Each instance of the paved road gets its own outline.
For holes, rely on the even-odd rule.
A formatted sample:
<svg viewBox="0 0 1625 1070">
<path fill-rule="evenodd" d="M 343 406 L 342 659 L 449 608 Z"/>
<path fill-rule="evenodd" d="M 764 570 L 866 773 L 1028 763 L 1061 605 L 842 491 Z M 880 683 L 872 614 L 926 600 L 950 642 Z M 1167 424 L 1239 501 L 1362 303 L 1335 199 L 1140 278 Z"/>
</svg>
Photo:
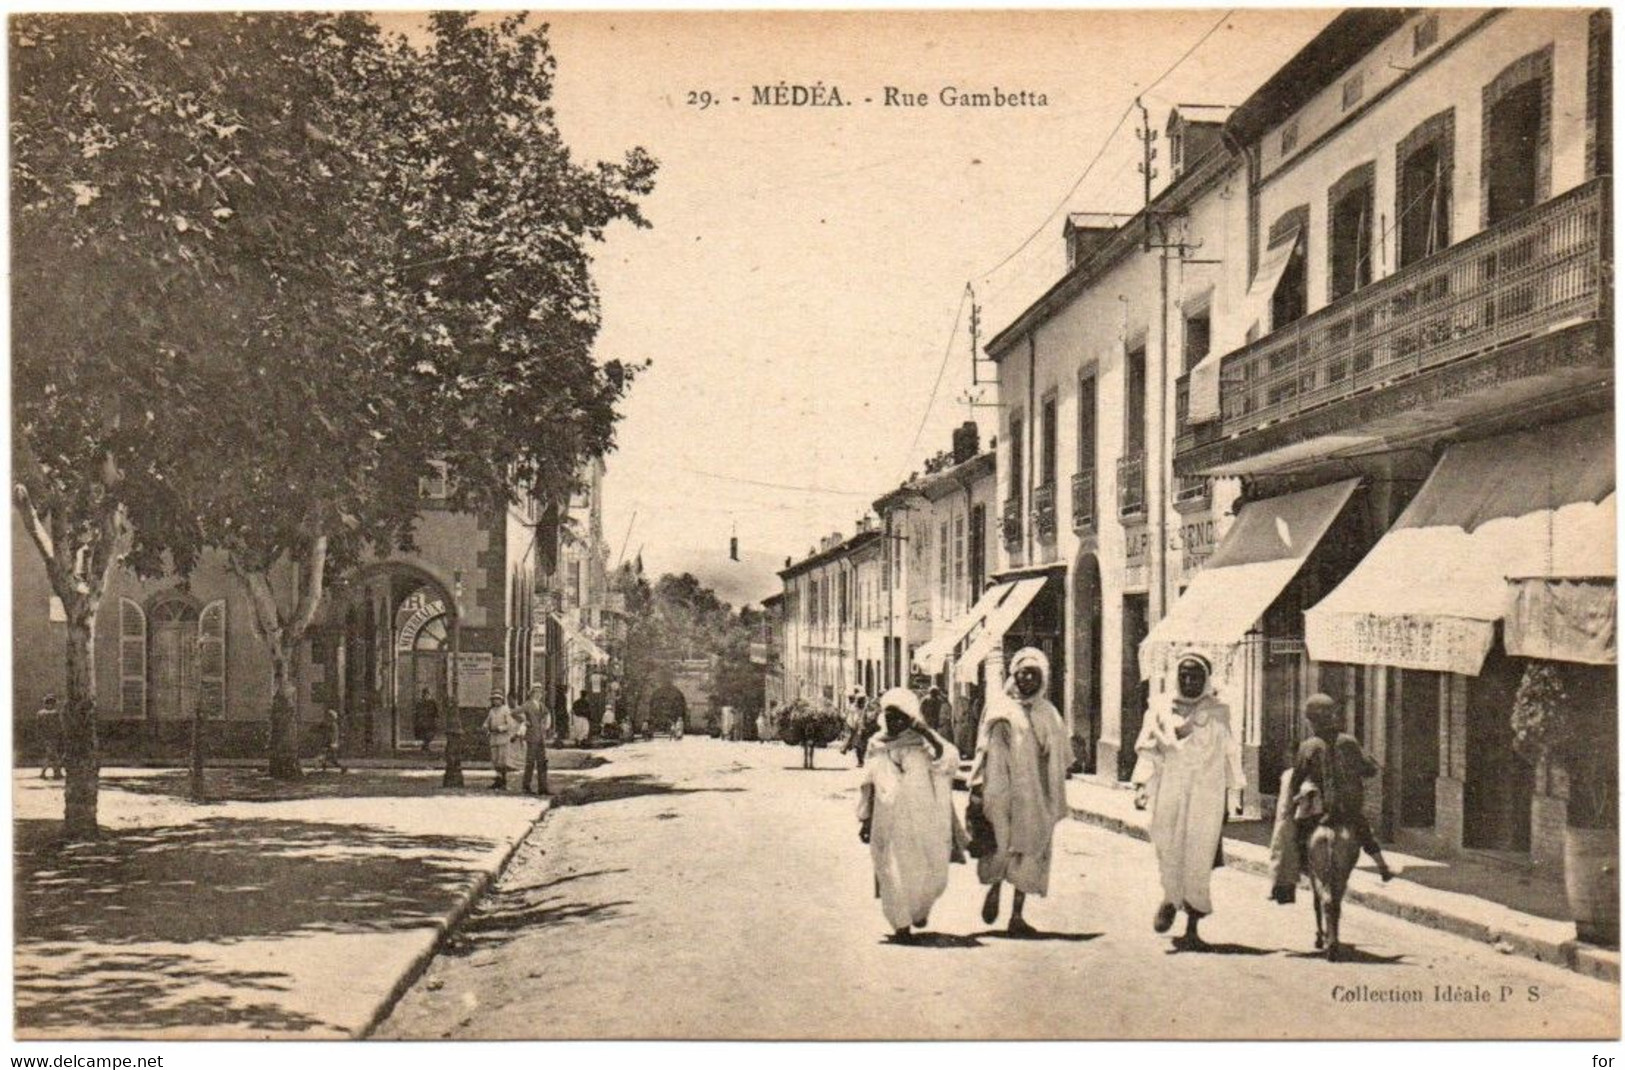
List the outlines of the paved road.
<svg viewBox="0 0 1625 1070">
<path fill-rule="evenodd" d="M 1051 898 L 1030 901 L 1028 915 L 1042 938 L 1013 940 L 981 923 L 974 871 L 956 866 L 926 947 L 889 944 L 853 813 L 858 775 L 833 751 L 820 753 L 821 770 L 805 772 L 789 746 L 691 739 L 619 747 L 602 769 L 559 777 L 576 803 L 557 808 L 524 845 L 502 881 L 379 1031 L 397 1038 L 1272 1038 L 1603 1037 L 1619 1035 L 1618 988 L 1353 906 L 1345 912 L 1344 937 L 1357 946 L 1356 961 L 1332 965 L 1313 955 L 1311 907 L 1269 905 L 1263 879 L 1231 870 L 1215 872 L 1215 916 L 1203 926 L 1218 953 L 1177 953 L 1149 927 L 1157 896 L 1153 857 L 1147 844 L 1069 821 L 1060 826 Z M 1486 992 L 1489 1002 L 1442 1001 L 1441 989 Z"/>
</svg>

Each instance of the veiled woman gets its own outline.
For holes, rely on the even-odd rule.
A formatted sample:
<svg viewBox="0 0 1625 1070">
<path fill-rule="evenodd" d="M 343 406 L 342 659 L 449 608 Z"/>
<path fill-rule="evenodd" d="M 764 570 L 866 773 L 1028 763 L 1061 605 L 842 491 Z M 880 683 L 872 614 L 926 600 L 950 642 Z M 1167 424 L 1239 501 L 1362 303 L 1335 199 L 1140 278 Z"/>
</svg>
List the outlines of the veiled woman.
<svg viewBox="0 0 1625 1070">
<path fill-rule="evenodd" d="M 1198 933 L 1198 921 L 1212 912 L 1211 875 L 1219 849 L 1227 803 L 1227 790 L 1246 787 L 1238 740 L 1231 730 L 1229 708 L 1217 699 L 1211 685 L 1211 664 L 1199 654 L 1187 653 L 1180 658 L 1177 671 L 1177 693 L 1168 707 L 1147 718 L 1136 747 L 1139 757 L 1132 779 L 1140 793 L 1139 801 L 1151 806 L 1150 836 L 1156 852 L 1163 896 L 1153 922 L 1156 933 L 1168 932 L 1181 908 L 1187 915 L 1187 928 L 1175 945 L 1195 951 L 1205 946 Z"/>
<path fill-rule="evenodd" d="M 894 688 L 882 694 L 880 723 L 870 742 L 859 804 L 860 838 L 869 845 L 883 911 L 898 941 L 910 941 L 912 929 L 926 926 L 931 909 L 947 887 L 950 857 L 955 848 L 955 817 L 952 806 L 952 775 L 958 764 L 958 751 L 923 722 L 918 698 L 905 688 Z"/>
<path fill-rule="evenodd" d="M 1014 890 L 1009 932 L 1028 935 L 1034 931 L 1022 916 L 1027 894 L 1047 895 L 1055 826 L 1068 814 L 1064 785 L 1071 754 L 1064 721 L 1046 695 L 1050 671 L 1047 657 L 1037 649 L 1025 648 L 1012 657 L 1004 693 L 990 698 L 978 737 L 978 750 L 970 778 L 971 792 L 980 794 L 982 808 L 993 829 L 997 850 L 978 861 L 979 879 L 989 887 L 981 916 L 990 925 L 998 918 L 1002 885 L 1008 881 Z"/>
</svg>

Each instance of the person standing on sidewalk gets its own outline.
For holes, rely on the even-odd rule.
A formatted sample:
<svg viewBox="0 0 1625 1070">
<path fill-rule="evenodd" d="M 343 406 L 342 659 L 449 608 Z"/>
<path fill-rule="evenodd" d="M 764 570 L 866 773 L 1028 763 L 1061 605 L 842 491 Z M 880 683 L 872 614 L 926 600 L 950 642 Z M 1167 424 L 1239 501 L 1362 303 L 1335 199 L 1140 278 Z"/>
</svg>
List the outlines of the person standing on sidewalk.
<svg viewBox="0 0 1625 1070">
<path fill-rule="evenodd" d="M 53 693 L 48 693 L 43 700 L 42 706 L 35 716 L 36 732 L 41 752 L 41 779 L 46 779 L 49 772 L 51 779 L 61 779 L 63 775 L 63 754 L 65 731 L 62 711 L 59 707 L 57 696 Z"/>
<path fill-rule="evenodd" d="M 991 700 L 986 711 L 969 782 L 992 829 L 997 849 L 977 862 L 980 881 L 989 886 L 981 918 L 991 925 L 999 915 L 1001 888 L 1006 881 L 1015 888 L 1009 932 L 1026 936 L 1034 931 L 1022 915 L 1027 894 L 1047 895 L 1055 827 L 1068 813 L 1064 789 L 1070 753 L 1064 721 L 1046 696 L 1049 673 L 1048 657 L 1035 648 L 1024 648 L 1013 657 L 1004 694 Z"/>
<path fill-rule="evenodd" d="M 1174 943 L 1183 950 L 1203 950 L 1206 946 L 1197 932 L 1200 919 L 1212 913 L 1211 872 L 1222 861 L 1221 840 L 1227 807 L 1227 790 L 1246 788 L 1239 745 L 1231 729 L 1229 708 L 1219 701 L 1211 687 L 1211 664 L 1201 654 L 1189 653 L 1180 658 L 1177 669 L 1177 694 L 1168 707 L 1148 717 L 1135 748 L 1139 756 L 1132 778 L 1137 790 L 1136 806 L 1151 806 L 1150 837 L 1156 851 L 1163 896 L 1153 921 L 1154 932 L 1167 933 L 1181 908 L 1187 913 L 1187 930 Z"/>
<path fill-rule="evenodd" d="M 413 711 L 414 734 L 421 744 L 422 752 L 427 753 L 435 733 L 439 716 L 438 706 L 428 687 L 424 687 Z"/>
<path fill-rule="evenodd" d="M 340 773 L 348 772 L 340 758 L 339 753 L 342 734 L 342 723 L 339 711 L 333 708 L 327 708 L 324 729 L 324 749 L 319 761 L 318 769 L 324 771 L 331 767 L 337 768 Z"/>
<path fill-rule="evenodd" d="M 548 767 L 545 744 L 547 728 L 553 716 L 543 701 L 544 689 L 541 685 L 532 685 L 526 703 L 520 708 L 525 721 L 526 754 L 522 780 L 522 791 L 531 792 L 533 773 L 537 784 L 533 794 L 548 795 Z"/>
<path fill-rule="evenodd" d="M 491 790 L 506 790 L 510 747 L 518 724 L 507 704 L 502 692 L 493 692 L 490 697 L 490 708 L 483 725 L 487 736 L 494 777 Z"/>
</svg>

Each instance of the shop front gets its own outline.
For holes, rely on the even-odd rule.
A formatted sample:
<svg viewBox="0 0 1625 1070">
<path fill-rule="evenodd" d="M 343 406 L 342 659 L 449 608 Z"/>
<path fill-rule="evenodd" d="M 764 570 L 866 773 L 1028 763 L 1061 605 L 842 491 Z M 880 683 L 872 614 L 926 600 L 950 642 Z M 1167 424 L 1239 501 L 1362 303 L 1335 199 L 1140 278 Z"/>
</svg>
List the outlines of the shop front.
<svg viewBox="0 0 1625 1070">
<path fill-rule="evenodd" d="M 1471 849 L 1544 861 L 1561 857 L 1561 823 L 1549 819 L 1561 806 L 1561 781 L 1516 753 L 1510 717 L 1519 682 L 1542 659 L 1604 664 L 1614 656 L 1614 469 L 1611 419 L 1596 416 L 1452 446 L 1402 515 L 1346 580 L 1305 614 L 1308 651 L 1315 659 L 1381 668 L 1383 685 L 1385 814 L 1400 832 L 1446 850 Z"/>
</svg>

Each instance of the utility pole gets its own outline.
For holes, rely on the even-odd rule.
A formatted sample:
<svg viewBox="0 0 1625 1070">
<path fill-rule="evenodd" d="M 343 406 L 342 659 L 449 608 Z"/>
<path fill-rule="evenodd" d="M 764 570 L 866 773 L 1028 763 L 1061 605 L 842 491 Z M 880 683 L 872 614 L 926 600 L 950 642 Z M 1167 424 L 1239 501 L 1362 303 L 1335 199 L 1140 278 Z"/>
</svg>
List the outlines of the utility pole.
<svg viewBox="0 0 1625 1070">
<path fill-rule="evenodd" d="M 1142 144 L 1142 162 L 1136 167 L 1142 177 L 1143 195 L 1144 239 L 1144 251 L 1150 252 L 1153 244 L 1152 219 L 1150 210 L 1152 183 L 1157 174 L 1155 163 L 1157 155 L 1155 144 L 1158 138 L 1158 132 L 1152 129 L 1149 122 L 1149 114 L 1141 98 L 1136 97 L 1135 104 L 1141 114 L 1141 127 L 1135 134 Z"/>
</svg>

